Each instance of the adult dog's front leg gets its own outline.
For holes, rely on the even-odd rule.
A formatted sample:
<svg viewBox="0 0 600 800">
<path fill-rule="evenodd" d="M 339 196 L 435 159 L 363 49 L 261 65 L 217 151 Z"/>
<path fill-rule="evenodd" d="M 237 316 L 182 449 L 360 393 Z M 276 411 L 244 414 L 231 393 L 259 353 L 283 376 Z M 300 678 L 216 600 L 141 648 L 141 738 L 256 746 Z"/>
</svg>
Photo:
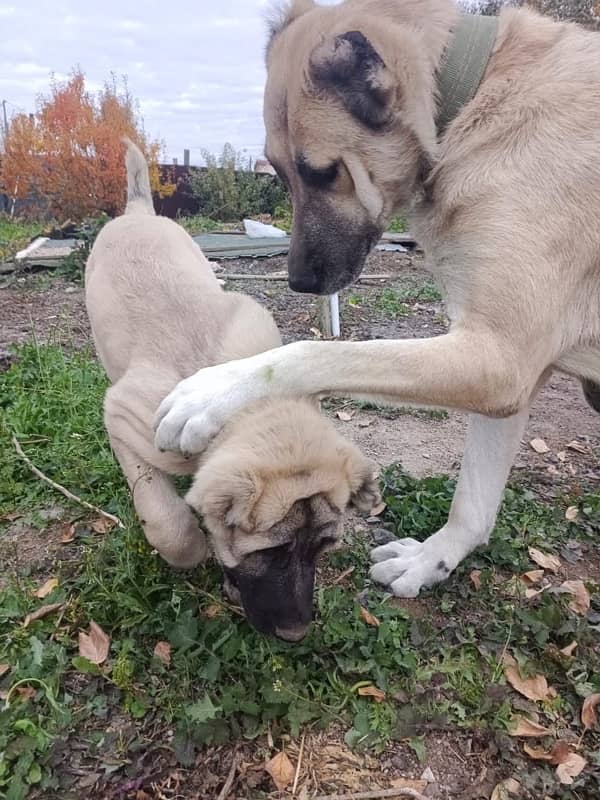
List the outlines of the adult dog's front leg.
<svg viewBox="0 0 600 800">
<path fill-rule="evenodd" d="M 299 342 L 242 360 L 208 368 L 181 382 L 162 404 L 158 412 L 156 444 L 160 449 L 199 453 L 230 417 L 253 401 L 271 397 L 329 394 L 344 395 L 399 403 L 410 403 L 467 410 L 492 416 L 507 416 L 521 409 L 531 390 L 531 375 L 519 374 L 528 358 L 511 351 L 508 342 L 498 340 L 486 329 L 476 332 L 462 329 L 437 338 L 408 340 L 360 342 Z"/>
<path fill-rule="evenodd" d="M 467 555 L 479 545 L 486 544 L 493 529 L 506 482 L 528 419 L 528 409 L 501 421 L 476 415 L 470 417 L 462 466 L 448 521 L 442 529 L 421 543 L 413 539 L 402 539 L 374 549 L 371 554 L 375 562 L 370 575 L 377 581 L 390 587 L 395 595 L 401 597 L 415 597 L 423 587 L 431 586 L 445 579 Z"/>
</svg>

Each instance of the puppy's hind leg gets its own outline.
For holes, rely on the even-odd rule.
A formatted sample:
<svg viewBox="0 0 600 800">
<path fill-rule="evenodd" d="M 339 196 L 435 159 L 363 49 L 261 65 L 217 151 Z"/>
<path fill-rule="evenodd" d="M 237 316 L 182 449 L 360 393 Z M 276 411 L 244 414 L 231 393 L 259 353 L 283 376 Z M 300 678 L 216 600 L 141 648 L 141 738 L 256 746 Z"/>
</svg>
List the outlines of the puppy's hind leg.
<svg viewBox="0 0 600 800">
<path fill-rule="evenodd" d="M 506 419 L 492 419 L 474 414 L 470 416 L 462 466 L 448 521 L 442 529 L 423 542 L 412 539 L 393 541 L 372 551 L 372 559 L 376 562 L 371 569 L 371 577 L 378 582 L 389 586 L 395 595 L 401 597 L 416 597 L 421 588 L 433 585 L 447 578 L 466 555 L 482 544 L 486 544 L 493 529 L 507 479 L 527 423 L 529 412 L 528 408 Z"/>
</svg>

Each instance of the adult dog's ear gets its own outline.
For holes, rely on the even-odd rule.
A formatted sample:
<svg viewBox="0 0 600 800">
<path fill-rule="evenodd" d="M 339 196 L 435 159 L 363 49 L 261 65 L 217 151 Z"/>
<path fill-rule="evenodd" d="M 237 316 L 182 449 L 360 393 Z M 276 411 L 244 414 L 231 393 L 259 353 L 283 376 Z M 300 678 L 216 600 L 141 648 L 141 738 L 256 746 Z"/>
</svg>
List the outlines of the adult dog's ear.
<svg viewBox="0 0 600 800">
<path fill-rule="evenodd" d="M 383 60 L 363 33 L 359 31 L 350 31 L 323 42 L 313 53 L 310 62 L 310 77 L 316 89 L 335 92 L 349 112 L 362 123 L 372 129 L 376 130 L 381 128 L 391 121 L 391 102 L 394 83 Z"/>
<path fill-rule="evenodd" d="M 314 0 L 291 0 L 291 2 L 286 2 L 275 5 L 268 10 L 266 16 L 269 34 L 267 46 L 267 58 L 274 39 L 286 28 L 298 18 L 317 7 Z"/>
<path fill-rule="evenodd" d="M 187 503 L 207 519 L 215 519 L 221 524 L 229 528 L 239 528 L 248 532 L 252 531 L 255 524 L 254 511 L 263 489 L 262 482 L 259 477 L 249 470 L 241 472 L 233 468 L 229 470 L 214 470 L 206 468 L 201 468 L 185 498 Z"/>
</svg>

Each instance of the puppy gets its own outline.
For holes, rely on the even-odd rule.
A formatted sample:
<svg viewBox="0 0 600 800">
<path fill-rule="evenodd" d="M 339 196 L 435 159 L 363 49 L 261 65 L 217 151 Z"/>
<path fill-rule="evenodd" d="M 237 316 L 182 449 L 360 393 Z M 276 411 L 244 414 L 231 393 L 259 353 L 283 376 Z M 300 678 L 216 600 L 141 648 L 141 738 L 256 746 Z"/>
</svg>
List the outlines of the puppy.
<svg viewBox="0 0 600 800">
<path fill-rule="evenodd" d="M 272 316 L 248 296 L 223 291 L 206 258 L 190 236 L 176 223 L 154 215 L 147 166 L 142 153 L 130 142 L 126 142 L 128 200 L 125 215 L 108 223 L 97 238 L 85 270 L 86 303 L 97 351 L 112 384 L 104 401 L 105 423 L 111 444 L 131 488 L 134 504 L 148 541 L 173 567 L 192 568 L 207 558 L 209 547 L 194 512 L 202 515 L 215 556 L 225 569 L 226 585 L 237 594 L 250 622 L 258 629 L 289 641 L 301 640 L 310 626 L 316 563 L 320 555 L 340 541 L 344 512 L 350 503 L 365 511 L 380 501 L 372 463 L 337 433 L 311 400 L 259 400 L 232 419 L 204 453 L 195 457 L 157 451 L 151 421 L 160 401 L 181 381 L 201 368 L 260 353 L 282 344 Z M 169 475 L 195 475 L 185 500 L 178 495 Z"/>
</svg>

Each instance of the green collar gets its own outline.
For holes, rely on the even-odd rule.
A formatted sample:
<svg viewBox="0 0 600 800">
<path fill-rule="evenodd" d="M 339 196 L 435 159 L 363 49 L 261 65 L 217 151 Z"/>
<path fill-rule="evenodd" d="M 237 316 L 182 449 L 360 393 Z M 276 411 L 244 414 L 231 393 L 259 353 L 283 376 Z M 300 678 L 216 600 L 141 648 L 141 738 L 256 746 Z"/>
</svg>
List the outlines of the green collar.
<svg viewBox="0 0 600 800">
<path fill-rule="evenodd" d="M 462 14 L 445 54 L 438 79 L 439 105 L 436 122 L 438 136 L 441 136 L 460 111 L 475 95 L 479 86 L 495 44 L 499 22 L 496 17 L 467 14 Z"/>
</svg>

